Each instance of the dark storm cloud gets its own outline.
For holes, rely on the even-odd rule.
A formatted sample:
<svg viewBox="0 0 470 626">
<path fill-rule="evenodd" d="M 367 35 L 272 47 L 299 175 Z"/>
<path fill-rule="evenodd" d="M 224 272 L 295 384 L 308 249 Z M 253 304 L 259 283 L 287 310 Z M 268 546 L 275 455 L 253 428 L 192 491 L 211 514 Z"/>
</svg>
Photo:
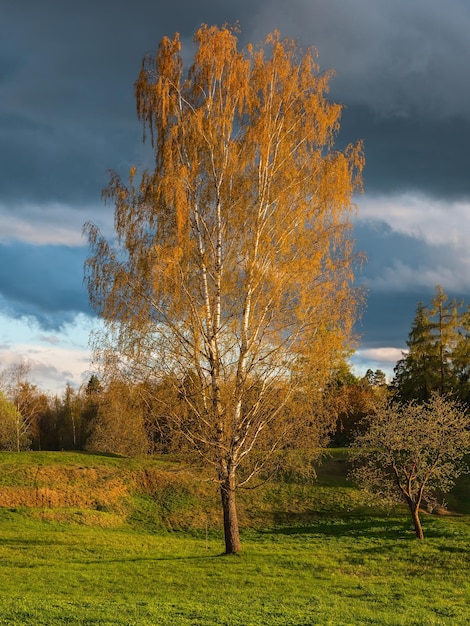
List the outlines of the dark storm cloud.
<svg viewBox="0 0 470 626">
<path fill-rule="evenodd" d="M 1 306 L 14 316 L 32 315 L 46 328 L 57 328 L 78 312 L 88 312 L 86 293 L 82 285 L 84 250 L 70 233 L 88 219 L 98 221 L 113 210 L 100 202 L 101 189 L 106 185 L 108 167 L 125 174 L 131 164 L 145 160 L 141 129 L 136 119 L 133 87 L 144 53 L 155 51 L 162 36 L 181 32 L 184 61 L 191 61 L 193 34 L 201 23 L 216 24 L 241 22 L 240 42 L 260 43 L 273 28 L 307 46 L 313 44 L 318 48 L 320 69 L 335 68 L 336 75 L 331 84 L 331 98 L 345 105 L 338 145 L 363 138 L 366 152 L 365 195 L 381 197 L 417 192 L 426 197 L 450 200 L 470 198 L 470 82 L 467 78 L 470 55 L 470 3 L 466 0 L 394 0 L 386 3 L 373 0 L 189 0 L 170 2 L 159 0 L 84 0 L 80 2 L 20 0 L 3 4 L 0 22 L 0 220 L 7 222 L 0 231 L 0 240 L 13 242 L 0 247 Z M 371 286 L 361 329 L 365 347 L 403 346 L 418 300 L 432 298 L 433 278 L 458 273 L 459 252 L 450 245 L 433 246 L 421 239 L 392 231 L 380 223 L 357 223 L 358 247 L 366 251 L 369 260 L 360 279 Z M 79 247 L 29 245 L 13 243 L 15 239 L 52 242 L 43 236 L 63 208 L 64 235 L 61 240 Z M 35 225 L 42 238 L 30 236 Z"/>
<path fill-rule="evenodd" d="M 385 346 L 396 346 L 406 348 L 405 342 L 409 332 L 418 301 L 422 299 L 427 302 L 427 298 L 420 298 L 419 294 L 401 293 L 388 294 L 369 292 L 367 300 L 367 306 L 363 312 L 362 319 L 356 324 L 356 331 L 361 339 L 361 345 L 362 349 L 378 348 Z"/>
<path fill-rule="evenodd" d="M 52 201 L 89 203 L 99 199 L 101 190 L 107 181 L 106 170 L 110 168 L 126 171 L 130 164 L 140 159 L 142 134 L 135 117 L 133 87 L 144 53 L 155 51 L 162 36 L 166 34 L 172 36 L 176 30 L 189 40 L 202 21 L 218 22 L 233 21 L 249 6 L 248 2 L 182 2 L 172 3 L 137 1 L 133 3 L 89 0 L 73 4 L 49 0 L 45 3 L 22 1 L 3 8 L 0 28 L 0 142 L 2 146 L 0 167 L 0 200 L 12 203 L 20 201 Z"/>
<path fill-rule="evenodd" d="M 129 152 L 129 141 L 121 142 L 115 135 L 109 145 L 105 147 L 99 137 L 93 134 L 92 129 L 73 129 L 62 123 L 35 123 L 30 120 L 9 114 L 0 115 L 0 144 L 9 147 L 0 154 L 0 178 L 1 184 L 0 201 L 15 210 L 17 203 L 45 203 L 49 201 L 71 203 L 89 203 L 99 201 L 101 188 L 106 184 L 104 164 L 109 155 L 109 148 L 114 148 L 117 154 Z"/>
<path fill-rule="evenodd" d="M 359 138 L 364 141 L 366 164 L 364 175 L 365 191 L 369 193 L 393 194 L 408 191 L 419 191 L 435 197 L 451 199 L 463 199 L 470 198 L 470 119 L 452 117 L 434 119 L 416 114 L 404 117 L 392 117 L 380 115 L 363 106 L 352 106 L 346 108 L 343 113 L 340 142 L 353 142 Z"/>
<path fill-rule="evenodd" d="M 3 301 L 1 308 L 14 311 L 15 317 L 35 317 L 43 327 L 51 330 L 60 328 L 63 324 L 71 321 L 74 315 L 81 312 L 89 313 L 86 290 L 78 278 L 83 274 L 83 264 L 86 254 L 84 248 L 68 248 L 64 246 L 32 246 L 19 243 L 0 245 L 0 267 L 4 268 L 0 275 L 0 297 Z"/>
<path fill-rule="evenodd" d="M 470 198 L 470 82 L 467 78 L 470 58 L 470 3 L 466 0 L 450 0 L 444 3 L 436 0 L 395 0 L 391 2 L 378 2 L 374 0 L 293 0 L 287 3 L 282 0 L 273 0 L 262 14 L 255 28 L 260 37 L 267 28 L 279 27 L 283 32 L 300 40 L 304 45 L 313 44 L 318 48 L 321 69 L 334 68 L 336 74 L 331 83 L 331 97 L 345 105 L 339 142 L 364 140 L 366 153 L 365 188 L 367 193 L 396 193 L 413 190 L 428 194 L 456 198 Z"/>
<path fill-rule="evenodd" d="M 252 39 L 258 44 L 271 29 L 278 28 L 283 35 L 297 37 L 303 45 L 315 44 L 319 48 L 321 68 L 335 67 L 336 77 L 332 83 L 332 96 L 347 105 L 343 120 L 345 138 L 365 140 L 367 155 L 366 185 L 370 191 L 414 188 L 432 193 L 469 194 L 468 176 L 463 175 L 470 163 L 465 149 L 470 139 L 470 82 L 465 80 L 470 52 L 470 6 L 456 0 L 446 3 L 424 0 L 378 3 L 374 0 L 294 0 L 252 1 L 152 2 L 141 0 L 132 3 L 107 0 L 67 3 L 51 0 L 45 3 L 23 0 L 3 8 L 0 24 L 0 177 L 0 201 L 55 201 L 88 204 L 98 201 L 109 167 L 125 173 L 131 163 L 141 160 L 141 131 L 135 117 L 133 87 L 144 53 L 155 50 L 162 35 L 181 31 L 186 58 L 190 59 L 192 34 L 202 22 L 222 24 L 240 21 L 242 42 Z"/>
<path fill-rule="evenodd" d="M 395 0 L 388 2 L 369 0 L 293 0 L 288 3 L 283 0 L 272 0 L 264 9 L 255 27 L 260 36 L 268 28 L 280 28 L 282 32 L 299 39 L 303 45 L 313 44 L 318 48 L 321 67 L 334 67 L 337 74 L 332 91 L 351 104 L 368 106 L 373 110 L 396 116 L 409 114 L 413 109 L 429 116 L 470 116 L 470 84 L 465 78 L 468 72 L 468 60 L 470 56 L 470 6 L 467 0 L 412 0 Z"/>
<path fill-rule="evenodd" d="M 451 299 L 468 300 L 465 293 L 469 285 L 464 283 L 464 276 L 453 284 L 446 285 L 446 277 L 467 274 L 461 259 L 455 257 L 452 245 L 431 245 L 420 239 L 394 232 L 387 224 L 358 222 L 355 229 L 358 250 L 367 248 L 367 261 L 364 265 L 362 273 L 358 277 L 358 283 L 365 287 L 367 295 L 367 304 L 356 330 L 361 337 L 362 348 L 377 348 L 383 346 L 400 346 L 404 348 L 418 302 L 429 305 L 434 297 L 436 285 L 440 284 Z"/>
<path fill-rule="evenodd" d="M 403 264 L 415 267 L 418 259 L 422 263 L 431 265 L 435 251 L 423 241 L 394 232 L 388 225 L 380 222 L 358 222 L 355 227 L 356 246 L 358 250 L 367 250 L 367 258 L 358 280 L 367 286 L 370 282 L 382 277 L 386 268 L 391 266 L 392 262 L 398 257 Z"/>
</svg>

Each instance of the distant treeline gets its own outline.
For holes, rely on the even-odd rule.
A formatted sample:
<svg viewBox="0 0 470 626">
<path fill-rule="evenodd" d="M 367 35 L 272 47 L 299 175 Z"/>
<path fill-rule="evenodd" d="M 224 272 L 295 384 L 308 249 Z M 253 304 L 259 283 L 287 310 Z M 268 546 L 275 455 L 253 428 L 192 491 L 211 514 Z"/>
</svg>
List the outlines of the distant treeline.
<svg viewBox="0 0 470 626">
<path fill-rule="evenodd" d="M 29 367 L 23 363 L 9 368 L 0 374 L 0 450 L 84 450 L 134 455 L 183 451 L 187 446 L 183 433 L 172 428 L 172 416 L 177 414 L 190 422 L 192 417 L 188 402 L 191 392 L 191 377 L 180 381 L 173 375 L 152 384 L 137 383 L 122 377 L 99 377 L 95 374 L 78 390 L 67 384 L 62 395 L 49 396 L 29 381 Z M 327 386 L 305 407 L 324 431 L 323 441 L 335 445 L 349 445 L 365 417 L 373 415 L 378 401 L 389 395 L 401 402 L 411 401 L 427 402 L 435 392 L 462 401 L 468 405 L 470 400 L 470 308 L 449 298 L 438 286 L 430 307 L 419 302 L 407 342 L 408 350 L 396 365 L 394 380 L 387 382 L 384 372 L 368 370 L 363 377 L 354 376 L 347 361 L 334 371 Z M 299 434 L 299 446 L 305 439 Z"/>
<path fill-rule="evenodd" d="M 133 455 L 183 451 L 187 446 L 184 436 L 172 429 L 172 414 L 184 412 L 187 420 L 193 419 L 178 389 L 178 381 L 170 377 L 153 386 L 133 383 L 120 379 L 104 382 L 92 374 L 87 384 L 78 390 L 67 384 L 62 395 L 51 396 L 43 392 L 28 380 L 28 368 L 20 364 L 2 372 L 0 390 L 0 450 L 83 450 Z M 377 397 L 387 392 L 385 373 L 368 371 L 363 378 L 355 377 L 346 364 L 335 375 L 328 386 L 315 401 L 315 407 L 308 408 L 325 430 L 324 440 L 339 444 L 348 443 L 357 423 L 372 410 Z M 187 390 L 190 381 L 181 381 L 181 385 Z"/>
</svg>

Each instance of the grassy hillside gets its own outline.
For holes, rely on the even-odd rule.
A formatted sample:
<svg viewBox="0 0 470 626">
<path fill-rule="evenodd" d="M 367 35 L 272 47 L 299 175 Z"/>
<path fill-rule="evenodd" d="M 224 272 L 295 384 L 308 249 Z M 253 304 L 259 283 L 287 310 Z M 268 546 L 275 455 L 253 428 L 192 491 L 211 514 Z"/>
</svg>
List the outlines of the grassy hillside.
<svg viewBox="0 0 470 626">
<path fill-rule="evenodd" d="M 26 453 L 0 453 L 0 507 L 21 510 L 29 517 L 109 527 L 128 525 L 151 531 L 185 529 L 217 528 L 221 524 L 218 488 L 205 474 L 192 472 L 175 458 L 161 457 L 139 459 L 81 453 L 30 452 Z M 292 476 L 283 480 L 273 480 L 258 488 L 239 490 L 239 511 L 241 526 L 253 528 L 290 524 L 306 524 L 319 516 L 332 515 L 336 516 L 381 514 L 388 515 L 392 512 L 369 500 L 347 480 L 347 455 L 345 450 L 332 450 L 317 468 L 317 478 L 314 482 L 299 480 Z M 446 498 L 452 512 L 470 514 L 470 476 L 464 476 Z"/>
<path fill-rule="evenodd" d="M 452 624 L 458 626 L 470 623 L 470 516 L 425 516 L 425 542 L 414 539 L 410 521 L 402 509 L 389 510 L 369 507 L 362 494 L 346 481 L 344 452 L 337 451 L 319 467 L 318 482 L 309 485 L 295 480 L 268 483 L 258 490 L 240 492 L 243 553 L 230 557 L 220 556 L 223 546 L 218 498 L 214 483 L 194 479 L 176 459 L 143 460 L 67 453 L 0 454 L 0 549 L 0 624 L 28 625 L 173 626 L 289 626 L 369 624 L 395 626 Z M 464 482 L 454 495 L 457 505 L 468 498 Z"/>
</svg>

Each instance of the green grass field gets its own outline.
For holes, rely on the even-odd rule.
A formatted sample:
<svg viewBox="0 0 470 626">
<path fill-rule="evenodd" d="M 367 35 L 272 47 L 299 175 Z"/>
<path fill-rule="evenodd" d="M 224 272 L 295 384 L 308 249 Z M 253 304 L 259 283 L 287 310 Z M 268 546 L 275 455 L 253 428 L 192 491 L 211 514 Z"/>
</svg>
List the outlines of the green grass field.
<svg viewBox="0 0 470 626">
<path fill-rule="evenodd" d="M 166 494 L 164 502 L 158 500 L 155 483 L 147 493 L 133 492 L 132 472 L 139 472 L 144 462 L 87 455 L 0 455 L 0 492 L 22 488 L 36 475 L 36 490 L 44 488 L 37 475 L 37 466 L 57 485 L 81 490 L 79 467 L 85 476 L 88 491 L 93 469 L 96 482 L 115 486 L 118 475 L 129 490 L 122 489 L 122 499 L 94 508 L 55 507 L 42 501 L 40 506 L 0 507 L 0 624 L 35 625 L 259 625 L 300 625 L 329 624 L 335 626 L 361 624 L 394 625 L 470 624 L 470 516 L 424 516 L 426 540 L 416 541 L 407 514 L 400 509 L 390 511 L 367 508 L 359 493 L 345 479 L 337 458 L 323 464 L 317 485 L 269 484 L 258 492 L 242 494 L 242 554 L 228 557 L 221 554 L 224 545 L 217 518 L 217 501 L 211 514 L 207 487 L 197 487 L 192 495 L 185 477 L 181 486 L 165 478 L 161 484 Z M 166 471 L 169 465 L 160 460 L 155 465 Z M 197 509 L 192 518 L 185 512 L 187 507 Z M 60 469 L 67 468 L 65 484 Z M 160 521 L 151 524 L 152 515 Z"/>
</svg>

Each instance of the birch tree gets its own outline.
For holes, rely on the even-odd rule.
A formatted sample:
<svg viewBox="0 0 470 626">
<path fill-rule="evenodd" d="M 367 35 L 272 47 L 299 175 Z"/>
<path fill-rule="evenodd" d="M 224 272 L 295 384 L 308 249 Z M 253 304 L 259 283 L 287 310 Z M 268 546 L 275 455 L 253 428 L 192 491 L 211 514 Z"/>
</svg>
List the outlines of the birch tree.
<svg viewBox="0 0 470 626">
<path fill-rule="evenodd" d="M 29 446 L 29 440 L 25 435 L 22 429 L 23 420 L 22 416 L 17 409 L 14 403 L 8 400 L 4 394 L 0 390 L 0 450 L 16 451 L 19 452 Z"/>
<path fill-rule="evenodd" d="M 288 409 L 289 402 L 319 387 L 350 346 L 359 295 L 353 288 L 354 246 L 351 229 L 352 194 L 361 187 L 363 156 L 361 143 L 337 151 L 333 146 L 340 122 L 341 107 L 326 99 L 331 73 L 318 70 L 315 49 L 303 50 L 274 31 L 261 46 L 240 50 L 234 29 L 203 26 L 195 34 L 194 64 L 184 73 L 179 35 L 162 39 L 155 56 L 145 56 L 135 87 L 138 116 L 153 150 L 154 164 L 139 174 L 133 166 L 126 181 L 114 172 L 103 197 L 115 206 L 116 242 L 108 242 L 93 224 L 84 225 L 92 252 L 84 267 L 91 303 L 104 320 L 104 331 L 94 336 L 95 354 L 106 366 L 117 365 L 131 379 L 151 381 L 169 375 L 187 410 L 167 416 L 206 463 L 214 468 L 220 488 L 227 554 L 240 550 L 235 492 L 238 487 L 262 469 L 265 458 L 286 441 L 309 411 Z"/>
<path fill-rule="evenodd" d="M 40 418 L 40 412 L 44 407 L 45 399 L 44 394 L 41 394 L 36 385 L 29 382 L 28 377 L 30 370 L 30 366 L 25 362 L 19 362 L 0 372 L 0 387 L 4 392 L 7 399 L 13 403 L 16 409 L 15 432 L 15 447 L 17 451 L 29 448 L 33 434 L 38 432 L 39 428 L 38 422 Z"/>
</svg>

